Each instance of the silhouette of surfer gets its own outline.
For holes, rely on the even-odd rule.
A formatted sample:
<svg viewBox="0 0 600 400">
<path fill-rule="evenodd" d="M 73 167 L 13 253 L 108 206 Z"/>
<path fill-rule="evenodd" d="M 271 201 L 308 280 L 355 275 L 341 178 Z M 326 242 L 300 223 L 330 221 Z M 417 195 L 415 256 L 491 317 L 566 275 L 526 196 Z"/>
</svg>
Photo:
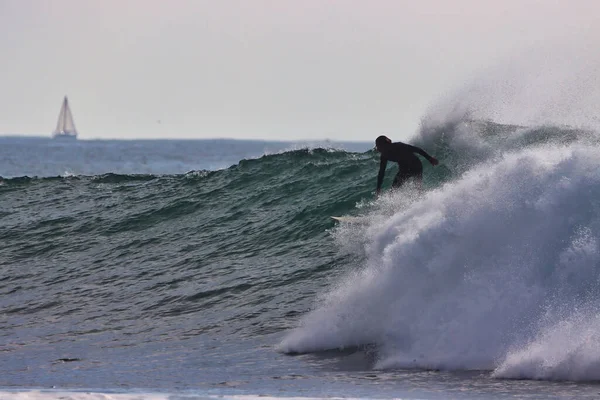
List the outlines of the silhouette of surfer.
<svg viewBox="0 0 600 400">
<path fill-rule="evenodd" d="M 376 150 L 381 154 L 379 171 L 377 181 L 377 188 L 376 192 L 379 196 L 388 160 L 389 161 L 398 163 L 399 169 L 392 184 L 392 188 L 398 188 L 411 179 L 417 182 L 420 188 L 422 180 L 422 172 L 423 168 L 421 162 L 415 153 L 419 154 L 428 160 L 434 166 L 438 164 L 438 160 L 428 154 L 421 148 L 400 142 L 392 142 L 387 136 L 379 136 L 376 140 Z"/>
</svg>

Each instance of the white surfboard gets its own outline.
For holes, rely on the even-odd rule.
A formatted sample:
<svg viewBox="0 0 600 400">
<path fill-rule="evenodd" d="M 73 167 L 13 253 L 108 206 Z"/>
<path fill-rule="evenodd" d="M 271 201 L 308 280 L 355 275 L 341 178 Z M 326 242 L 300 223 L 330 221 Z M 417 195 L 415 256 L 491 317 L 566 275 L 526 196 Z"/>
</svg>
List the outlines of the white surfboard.
<svg viewBox="0 0 600 400">
<path fill-rule="evenodd" d="M 331 216 L 331 218 L 339 222 L 352 223 L 367 223 L 368 221 L 366 217 L 360 216 Z"/>
</svg>

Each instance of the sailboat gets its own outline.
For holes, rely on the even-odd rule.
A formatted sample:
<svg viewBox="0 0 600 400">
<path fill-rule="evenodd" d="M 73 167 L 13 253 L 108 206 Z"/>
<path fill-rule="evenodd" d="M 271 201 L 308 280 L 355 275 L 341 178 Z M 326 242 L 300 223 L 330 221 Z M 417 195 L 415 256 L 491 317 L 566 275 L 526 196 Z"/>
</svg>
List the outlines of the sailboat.
<svg viewBox="0 0 600 400">
<path fill-rule="evenodd" d="M 65 96 L 63 102 L 62 106 L 60 110 L 59 116 L 56 128 L 52 134 L 53 138 L 58 139 L 66 139 L 73 140 L 77 138 L 77 132 L 74 123 L 73 118 L 68 102 L 67 96 Z"/>
</svg>

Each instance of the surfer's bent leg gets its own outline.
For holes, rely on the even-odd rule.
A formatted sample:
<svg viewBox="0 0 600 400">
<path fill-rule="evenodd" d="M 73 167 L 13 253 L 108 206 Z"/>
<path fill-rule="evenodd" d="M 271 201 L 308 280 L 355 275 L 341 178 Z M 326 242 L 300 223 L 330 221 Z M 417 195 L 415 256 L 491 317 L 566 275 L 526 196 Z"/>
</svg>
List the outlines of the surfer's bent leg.
<svg viewBox="0 0 600 400">
<path fill-rule="evenodd" d="M 409 180 L 414 180 L 419 188 L 421 187 L 422 177 L 422 168 L 415 168 L 408 170 L 400 170 L 396 175 L 392 184 L 392 188 L 398 188 L 402 186 Z"/>
<path fill-rule="evenodd" d="M 400 188 L 407 180 L 411 178 L 411 174 L 407 173 L 407 171 L 400 170 L 396 175 L 394 179 L 392 184 L 392 188 Z"/>
</svg>

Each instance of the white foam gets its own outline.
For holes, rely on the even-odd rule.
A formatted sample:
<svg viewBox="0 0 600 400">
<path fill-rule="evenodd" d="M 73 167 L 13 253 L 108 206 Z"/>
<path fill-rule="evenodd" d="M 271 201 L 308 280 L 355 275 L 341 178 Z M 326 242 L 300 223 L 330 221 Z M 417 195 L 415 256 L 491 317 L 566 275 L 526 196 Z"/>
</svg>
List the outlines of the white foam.
<svg viewBox="0 0 600 400">
<path fill-rule="evenodd" d="M 597 310 L 587 310 L 583 312 L 578 312 L 564 320 L 553 324 L 536 335 L 535 339 L 522 348 L 509 352 L 498 368 L 494 372 L 492 376 L 502 378 L 519 378 L 570 380 L 598 380 L 600 367 L 600 316 Z"/>
<path fill-rule="evenodd" d="M 377 368 L 407 367 L 457 369 L 497 369 L 494 376 L 572 379 L 600 379 L 600 351 L 591 350 L 597 343 L 596 338 L 581 332 L 593 332 L 600 307 L 598 265 L 600 261 L 600 148 L 573 145 L 561 147 L 544 146 L 502 156 L 501 160 L 472 169 L 459 180 L 427 194 L 421 201 L 408 204 L 390 218 L 380 219 L 363 233 L 365 264 L 340 280 L 334 289 L 323 297 L 318 308 L 306 316 L 299 327 L 290 333 L 278 346 L 281 351 L 304 352 L 372 343 L 379 344 L 381 351 Z M 553 350 L 562 341 L 560 354 Z"/>
</svg>

